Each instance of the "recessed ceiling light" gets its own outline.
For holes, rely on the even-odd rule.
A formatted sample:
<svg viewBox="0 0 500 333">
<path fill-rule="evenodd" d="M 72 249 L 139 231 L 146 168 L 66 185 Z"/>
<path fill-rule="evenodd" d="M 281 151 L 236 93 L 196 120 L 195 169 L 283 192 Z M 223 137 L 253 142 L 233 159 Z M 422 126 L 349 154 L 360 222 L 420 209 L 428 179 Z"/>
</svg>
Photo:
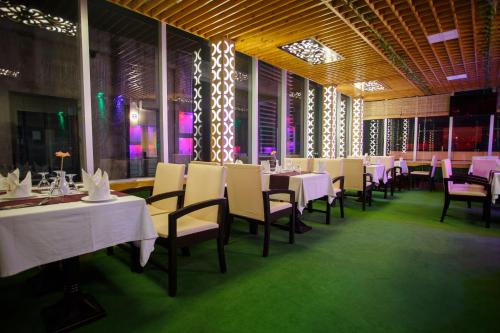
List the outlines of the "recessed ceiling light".
<svg viewBox="0 0 500 333">
<path fill-rule="evenodd" d="M 456 29 L 452 30 L 427 36 L 427 38 L 430 44 L 441 42 L 458 38 L 458 32 Z"/>
<path fill-rule="evenodd" d="M 450 81 L 462 79 L 466 79 L 467 77 L 467 75 L 465 74 L 458 74 L 460 75 L 447 76 L 447 80 Z"/>
<path fill-rule="evenodd" d="M 341 55 L 312 38 L 308 38 L 303 40 L 288 44 L 280 46 L 279 48 L 313 65 L 330 63 L 344 59 Z"/>
<path fill-rule="evenodd" d="M 382 83 L 378 81 L 373 80 L 373 81 L 360 82 L 354 83 L 354 87 L 357 89 L 364 91 L 370 91 L 368 92 L 375 91 L 381 91 L 386 89 L 387 87 Z"/>
</svg>

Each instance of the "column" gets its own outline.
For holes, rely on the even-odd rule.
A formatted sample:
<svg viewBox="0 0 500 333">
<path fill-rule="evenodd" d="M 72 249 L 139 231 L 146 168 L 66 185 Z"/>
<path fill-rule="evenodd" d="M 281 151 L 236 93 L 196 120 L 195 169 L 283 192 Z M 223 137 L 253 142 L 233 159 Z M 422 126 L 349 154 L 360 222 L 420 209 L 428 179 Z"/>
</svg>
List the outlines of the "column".
<svg viewBox="0 0 500 333">
<path fill-rule="evenodd" d="M 323 90 L 323 101 L 322 124 L 322 158 L 335 158 L 335 147 L 336 143 L 335 130 L 335 123 L 336 117 L 335 113 L 336 107 L 336 86 L 325 86 Z"/>
<path fill-rule="evenodd" d="M 364 107 L 364 103 L 363 98 L 359 97 L 353 99 L 352 120 L 352 156 L 362 156 L 363 152 L 363 129 Z"/>
<path fill-rule="evenodd" d="M 226 38 L 222 37 L 211 40 L 211 161 L 222 163 L 234 161 L 234 150 L 235 86 L 234 78 L 235 72 L 235 53 L 234 42 Z"/>
</svg>

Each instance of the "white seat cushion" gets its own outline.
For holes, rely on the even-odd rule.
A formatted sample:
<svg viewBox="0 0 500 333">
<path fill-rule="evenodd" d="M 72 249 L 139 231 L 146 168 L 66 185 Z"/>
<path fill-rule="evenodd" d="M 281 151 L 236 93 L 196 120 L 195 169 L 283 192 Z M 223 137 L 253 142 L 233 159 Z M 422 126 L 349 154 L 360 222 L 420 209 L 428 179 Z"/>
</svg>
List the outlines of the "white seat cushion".
<svg viewBox="0 0 500 333">
<path fill-rule="evenodd" d="M 411 171 L 410 174 L 413 175 L 420 175 L 424 176 L 429 175 L 429 171 Z"/>
<path fill-rule="evenodd" d="M 469 184 L 451 184 L 450 187 L 449 191 L 450 195 L 461 195 L 470 196 L 485 197 L 487 194 L 483 187 L 478 188 L 479 185 L 472 184 L 474 185 L 472 186 Z"/>
<path fill-rule="evenodd" d="M 169 211 L 158 208 L 152 205 L 148 204 L 147 207 L 148 211 L 151 217 L 152 216 L 160 214 L 170 213 Z"/>
<path fill-rule="evenodd" d="M 188 215 L 180 218 L 177 222 L 177 237 L 179 237 L 197 233 L 200 232 L 213 229 L 218 229 L 219 225 L 215 223 L 191 217 Z M 168 238 L 168 213 L 166 214 L 160 214 L 152 216 L 153 223 L 157 232 L 159 236 L 164 238 Z"/>
<path fill-rule="evenodd" d="M 276 201 L 270 201 L 270 212 L 271 214 L 288 208 L 291 208 L 292 206 L 293 205 L 288 202 Z"/>
</svg>

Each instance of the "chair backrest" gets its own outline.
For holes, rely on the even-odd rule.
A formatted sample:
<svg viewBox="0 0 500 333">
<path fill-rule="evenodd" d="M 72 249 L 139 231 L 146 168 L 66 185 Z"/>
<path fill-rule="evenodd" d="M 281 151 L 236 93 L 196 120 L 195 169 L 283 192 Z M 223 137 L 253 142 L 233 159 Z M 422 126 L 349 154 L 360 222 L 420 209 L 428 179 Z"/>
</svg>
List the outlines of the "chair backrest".
<svg viewBox="0 0 500 333">
<path fill-rule="evenodd" d="M 344 188 L 347 189 L 363 191 L 363 179 L 364 169 L 363 160 L 358 158 L 348 158 L 343 160 L 344 182 Z"/>
<path fill-rule="evenodd" d="M 261 221 L 264 221 L 264 209 L 262 191 L 262 183 L 263 171 L 261 166 L 257 165 L 240 165 L 235 164 L 231 165 L 227 165 L 227 191 L 230 213 L 233 214 Z"/>
<path fill-rule="evenodd" d="M 195 164 L 190 163 L 188 170 L 188 176 L 186 184 L 186 189 L 184 202 L 184 206 L 205 201 L 224 197 L 224 193 L 226 178 L 226 166 L 215 165 Z M 207 221 L 214 222 L 218 222 L 218 207 L 209 207 L 190 213 L 190 216 Z"/>
<path fill-rule="evenodd" d="M 217 162 L 207 161 L 191 161 L 190 164 L 195 164 L 208 165 L 217 166 L 215 165 L 219 165 L 221 164 Z"/>
<path fill-rule="evenodd" d="M 430 176 L 432 178 L 434 178 L 435 174 L 435 170 L 437 165 L 437 159 L 436 155 L 433 155 L 431 160 L 430 167 L 431 165 Z"/>
<path fill-rule="evenodd" d="M 284 158 L 284 167 L 286 167 L 290 162 L 295 166 L 300 166 L 301 171 L 311 172 L 313 169 L 313 159 L 307 158 Z"/>
<path fill-rule="evenodd" d="M 450 159 L 443 159 L 441 162 L 443 180 L 452 176 L 452 165 Z M 448 189 L 448 191 L 453 184 L 453 182 L 452 181 L 448 181 L 445 185 Z"/>
<path fill-rule="evenodd" d="M 185 166 L 184 164 L 179 164 L 161 163 L 160 161 L 157 165 L 152 195 L 155 195 L 168 192 L 183 190 Z M 177 198 L 171 198 L 167 199 L 161 200 L 152 203 L 153 206 L 168 211 L 175 211 L 177 207 Z"/>
<path fill-rule="evenodd" d="M 495 159 L 477 159 L 472 161 L 472 165 L 473 175 L 480 176 L 485 178 L 489 178 L 490 172 L 492 170 L 493 170 L 497 169 L 498 163 L 499 162 Z"/>
<path fill-rule="evenodd" d="M 329 174 L 332 179 L 333 179 L 340 176 L 344 176 L 344 160 L 342 159 L 324 159 L 323 163 L 325 163 L 325 169 Z M 337 182 L 336 183 L 332 185 L 336 188 L 340 188 L 340 184 L 341 183 Z"/>
<path fill-rule="evenodd" d="M 499 158 L 499 156 L 473 156 L 472 159 L 472 161 L 477 160 L 498 160 Z"/>
</svg>

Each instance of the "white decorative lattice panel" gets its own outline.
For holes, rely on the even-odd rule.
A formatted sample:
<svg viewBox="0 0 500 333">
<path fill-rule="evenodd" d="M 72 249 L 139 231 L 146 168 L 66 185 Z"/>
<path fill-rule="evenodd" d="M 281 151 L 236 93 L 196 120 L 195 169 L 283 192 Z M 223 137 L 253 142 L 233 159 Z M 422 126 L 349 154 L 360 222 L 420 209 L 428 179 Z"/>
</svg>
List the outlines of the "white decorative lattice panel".
<svg viewBox="0 0 500 333">
<path fill-rule="evenodd" d="M 409 132 L 409 120 L 408 118 L 404 118 L 403 121 L 403 126 L 402 141 L 402 145 L 401 149 L 402 153 L 406 153 L 407 152 L 407 148 Z"/>
<path fill-rule="evenodd" d="M 314 111 L 315 97 L 315 93 L 314 89 L 309 89 L 308 94 L 307 105 L 307 109 L 306 140 L 306 158 L 314 158 Z"/>
<path fill-rule="evenodd" d="M 393 120 L 391 119 L 387 119 L 386 134 L 386 155 L 390 155 L 390 154 L 392 150 L 392 146 L 394 145 L 392 137 L 393 127 Z"/>
<path fill-rule="evenodd" d="M 337 137 L 338 141 L 338 157 L 345 157 L 346 134 L 346 121 L 347 105 L 346 100 L 341 98 L 340 105 L 340 109 L 338 115 L 338 129 L 337 127 L 338 133 Z"/>
<path fill-rule="evenodd" d="M 336 106 L 336 86 L 329 86 L 323 88 L 323 103 L 322 126 L 322 158 L 335 158 L 335 146 L 336 142 L 335 133 L 335 124 L 336 118 L 335 114 Z"/>
<path fill-rule="evenodd" d="M 234 161 L 234 140 L 235 98 L 235 53 L 234 42 L 225 38 L 221 38 L 211 42 L 211 160 L 221 163 Z"/>
<path fill-rule="evenodd" d="M 193 100 L 194 108 L 194 117 L 193 124 L 194 132 L 193 136 L 194 142 L 194 160 L 198 161 L 202 159 L 202 96 L 201 92 L 202 88 L 201 80 L 202 74 L 201 67 L 202 63 L 201 54 L 201 49 L 194 52 L 194 86 L 193 84 L 194 96 Z"/>
<path fill-rule="evenodd" d="M 379 124 L 377 120 L 369 120 L 369 140 L 369 155 L 372 156 L 376 156 L 377 154 L 378 143 L 379 135 Z"/>
<path fill-rule="evenodd" d="M 361 156 L 363 151 L 363 114 L 364 102 L 362 98 L 354 98 L 353 102 L 352 119 L 352 156 Z"/>
</svg>

